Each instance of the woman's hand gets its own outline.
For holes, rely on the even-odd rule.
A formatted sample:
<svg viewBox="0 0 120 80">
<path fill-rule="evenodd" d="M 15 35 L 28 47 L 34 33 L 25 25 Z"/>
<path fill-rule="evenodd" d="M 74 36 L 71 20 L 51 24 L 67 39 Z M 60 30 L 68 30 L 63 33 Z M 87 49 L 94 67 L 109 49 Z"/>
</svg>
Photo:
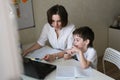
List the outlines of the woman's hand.
<svg viewBox="0 0 120 80">
<path fill-rule="evenodd" d="M 53 54 L 47 54 L 43 59 L 50 62 L 54 61 L 56 58 L 57 57 Z"/>
</svg>

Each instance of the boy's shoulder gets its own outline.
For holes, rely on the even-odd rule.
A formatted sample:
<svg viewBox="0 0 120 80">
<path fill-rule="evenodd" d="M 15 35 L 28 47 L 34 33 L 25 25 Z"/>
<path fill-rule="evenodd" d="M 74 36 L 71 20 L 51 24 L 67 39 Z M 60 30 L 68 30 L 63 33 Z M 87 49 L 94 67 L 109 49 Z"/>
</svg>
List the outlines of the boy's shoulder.
<svg viewBox="0 0 120 80">
<path fill-rule="evenodd" d="M 87 51 L 93 52 L 97 53 L 96 52 L 95 48 L 91 47 L 90 48 L 89 46 Z"/>
</svg>

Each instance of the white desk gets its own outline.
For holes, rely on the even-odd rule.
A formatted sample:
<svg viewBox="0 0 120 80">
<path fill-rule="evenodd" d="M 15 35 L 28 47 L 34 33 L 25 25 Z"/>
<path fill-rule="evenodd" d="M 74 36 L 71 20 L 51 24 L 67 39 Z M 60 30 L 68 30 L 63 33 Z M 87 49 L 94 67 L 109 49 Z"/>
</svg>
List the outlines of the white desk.
<svg viewBox="0 0 120 80">
<path fill-rule="evenodd" d="M 116 80 L 112 78 L 94 69 L 90 68 L 92 70 L 93 76 L 86 77 L 80 78 L 75 78 L 74 80 Z M 72 59 L 70 60 L 59 59 L 51 63 L 52 64 L 59 66 L 60 65 L 68 66 L 73 65 L 77 65 L 75 66 L 79 65 L 78 61 Z M 46 76 L 45 80 L 57 80 L 56 77 L 56 70 L 52 72 L 47 76 Z M 39 80 L 37 79 L 31 78 L 27 76 L 23 76 L 23 80 Z M 64 80 L 66 80 L 66 78 L 61 79 Z M 73 80 L 73 79 L 68 78 L 70 79 L 68 80 Z M 43 62 L 45 62 L 44 60 Z M 60 80 L 59 78 L 58 80 Z"/>
<path fill-rule="evenodd" d="M 91 76 L 80 78 L 75 78 L 74 80 L 116 80 L 112 78 L 94 69 L 90 68 L 92 72 L 93 75 Z M 68 60 L 64 60 L 63 58 L 61 59 L 56 60 L 53 62 L 50 63 L 58 66 L 79 66 L 79 62 L 73 59 Z M 55 70 L 52 72 L 47 76 L 46 76 L 45 80 L 57 80 L 56 75 L 56 70 Z M 39 80 L 37 79 L 36 79 L 23 75 L 22 74 L 23 80 Z M 42 55 L 44 54 L 39 52 L 44 52 L 42 50 L 41 48 L 41 50 L 35 51 L 34 54 L 38 56 L 38 57 Z M 32 56 L 30 55 L 27 57 L 33 57 L 34 56 L 35 57 L 32 53 Z M 46 50 L 46 51 L 45 52 L 47 51 L 49 52 L 48 50 L 50 50 L 50 49 L 47 50 L 46 49 L 43 49 L 44 50 Z M 67 80 L 65 78 L 61 80 Z M 68 80 L 73 80 L 73 79 L 68 78 L 70 79 Z M 45 61 L 43 60 L 43 62 L 47 62 Z"/>
</svg>

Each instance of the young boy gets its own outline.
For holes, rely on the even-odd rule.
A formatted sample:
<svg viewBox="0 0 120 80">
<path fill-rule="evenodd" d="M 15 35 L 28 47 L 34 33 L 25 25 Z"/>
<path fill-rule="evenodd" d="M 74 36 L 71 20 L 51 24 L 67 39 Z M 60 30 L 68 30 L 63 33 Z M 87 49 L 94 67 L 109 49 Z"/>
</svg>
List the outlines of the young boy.
<svg viewBox="0 0 120 80">
<path fill-rule="evenodd" d="M 64 58 L 66 59 L 70 59 L 73 55 L 76 55 L 78 61 L 80 61 L 80 64 L 82 68 L 86 68 L 91 67 L 97 69 L 97 55 L 96 51 L 93 47 L 94 36 L 94 32 L 92 31 L 93 30 L 88 27 L 88 26 L 84 26 L 84 27 L 77 28 L 73 33 L 74 40 L 73 45 L 73 47 L 71 49 L 67 50 L 66 49 L 66 54 L 64 54 Z"/>
</svg>

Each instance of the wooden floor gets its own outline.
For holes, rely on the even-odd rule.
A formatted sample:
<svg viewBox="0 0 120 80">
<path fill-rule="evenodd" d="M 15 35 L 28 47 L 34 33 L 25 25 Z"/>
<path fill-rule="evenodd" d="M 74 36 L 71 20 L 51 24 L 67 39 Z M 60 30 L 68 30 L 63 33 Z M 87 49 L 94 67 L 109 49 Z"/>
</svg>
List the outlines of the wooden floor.
<svg viewBox="0 0 120 80">
<path fill-rule="evenodd" d="M 106 74 L 111 77 L 115 79 L 116 80 L 120 80 L 120 70 L 114 65 L 108 62 L 105 62 L 106 66 Z M 102 57 L 99 57 L 98 60 L 98 71 L 99 71 L 103 73 L 103 68 L 102 61 Z"/>
</svg>

